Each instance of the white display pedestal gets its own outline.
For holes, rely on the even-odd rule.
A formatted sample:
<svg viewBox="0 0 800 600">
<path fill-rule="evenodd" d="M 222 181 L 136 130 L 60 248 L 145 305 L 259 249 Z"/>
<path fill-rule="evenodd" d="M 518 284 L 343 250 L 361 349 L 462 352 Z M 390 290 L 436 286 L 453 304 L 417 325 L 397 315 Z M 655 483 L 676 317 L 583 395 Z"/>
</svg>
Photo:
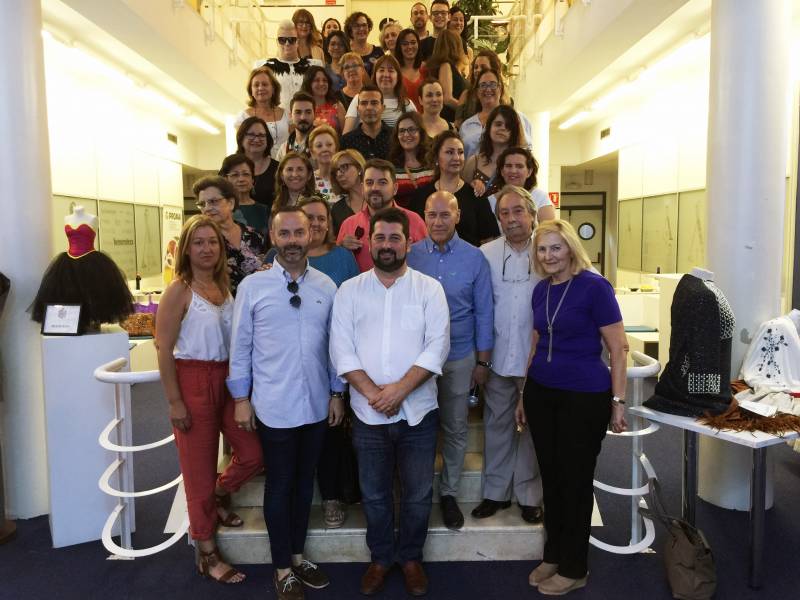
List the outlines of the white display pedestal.
<svg viewBox="0 0 800 600">
<path fill-rule="evenodd" d="M 117 455 L 100 447 L 97 437 L 115 416 L 115 387 L 95 380 L 93 373 L 96 367 L 115 359 L 129 357 L 128 333 L 118 332 L 68 337 L 42 336 L 42 354 L 50 513 L 49 517 L 53 546 L 60 547 L 100 539 L 105 521 L 117 504 L 117 500 L 101 491 L 98 485 L 99 478 Z M 128 386 L 122 386 L 126 412 L 130 415 L 130 394 Z M 132 481 L 132 464 L 129 460 L 122 468 L 128 469 Z M 130 436 L 131 420 L 124 422 Z"/>
<path fill-rule="evenodd" d="M 751 502 L 751 483 L 752 471 L 750 453 L 748 448 L 731 444 L 702 435 L 699 440 L 698 483 L 698 496 L 707 502 L 723 508 L 744 511 L 750 510 Z M 765 449 L 766 457 L 765 486 L 765 509 L 771 508 L 773 504 L 774 478 L 774 461 L 770 449 Z"/>
</svg>

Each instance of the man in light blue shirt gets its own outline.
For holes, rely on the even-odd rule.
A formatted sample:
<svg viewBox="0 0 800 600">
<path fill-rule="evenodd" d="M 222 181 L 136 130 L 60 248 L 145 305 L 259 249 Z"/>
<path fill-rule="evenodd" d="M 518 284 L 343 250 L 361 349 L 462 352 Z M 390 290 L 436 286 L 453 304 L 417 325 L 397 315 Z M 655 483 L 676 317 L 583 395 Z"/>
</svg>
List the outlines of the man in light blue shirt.
<svg viewBox="0 0 800 600">
<path fill-rule="evenodd" d="M 235 401 L 235 419 L 241 428 L 257 430 L 261 439 L 266 471 L 264 515 L 268 528 L 276 591 L 280 599 L 303 598 L 302 584 L 318 589 L 329 585 L 328 577 L 314 564 L 304 558 L 303 553 L 313 493 L 314 474 L 327 426 L 340 423 L 344 412 L 342 396 L 344 384 L 336 375 L 328 356 L 328 333 L 336 285 L 328 276 L 309 266 L 306 257 L 310 236 L 308 219 L 300 208 L 288 207 L 278 211 L 273 218 L 269 232 L 277 254 L 273 268 L 247 276 L 239 286 L 234 311 L 230 357 L 228 388 Z"/>
<path fill-rule="evenodd" d="M 486 383 L 494 341 L 493 328 L 493 299 L 490 269 L 487 260 L 479 249 L 460 239 L 456 231 L 460 216 L 457 198 L 449 192 L 437 191 L 427 199 L 424 214 L 429 236 L 413 245 L 408 257 L 409 266 L 439 281 L 444 289 L 450 312 L 450 351 L 438 382 L 438 401 L 443 440 L 442 450 L 443 464 L 440 479 L 440 505 L 445 525 L 451 529 L 460 529 L 465 521 L 456 499 L 467 443 L 468 396 L 473 385 Z"/>
</svg>

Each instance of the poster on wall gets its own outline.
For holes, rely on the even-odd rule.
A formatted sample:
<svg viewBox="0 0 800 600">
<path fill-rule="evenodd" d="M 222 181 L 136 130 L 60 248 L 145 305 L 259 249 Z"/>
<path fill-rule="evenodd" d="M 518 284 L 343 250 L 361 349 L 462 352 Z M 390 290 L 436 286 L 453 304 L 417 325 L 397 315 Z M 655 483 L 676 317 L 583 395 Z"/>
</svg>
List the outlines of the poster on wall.
<svg viewBox="0 0 800 600">
<path fill-rule="evenodd" d="M 136 244 L 134 206 L 130 204 L 106 201 L 99 201 L 99 249 L 107 253 L 124 273 L 126 278 L 132 281 L 136 276 Z"/>
<path fill-rule="evenodd" d="M 136 205 L 135 210 L 136 240 L 136 254 L 138 274 L 144 277 L 154 276 L 160 274 L 162 263 L 161 259 L 160 212 L 158 206 L 150 206 Z"/>
<path fill-rule="evenodd" d="M 161 209 L 162 213 L 162 243 L 161 254 L 162 258 L 163 280 L 165 285 L 169 284 L 172 280 L 174 275 L 175 257 L 183 223 L 183 210 L 179 207 L 165 206 Z"/>
</svg>

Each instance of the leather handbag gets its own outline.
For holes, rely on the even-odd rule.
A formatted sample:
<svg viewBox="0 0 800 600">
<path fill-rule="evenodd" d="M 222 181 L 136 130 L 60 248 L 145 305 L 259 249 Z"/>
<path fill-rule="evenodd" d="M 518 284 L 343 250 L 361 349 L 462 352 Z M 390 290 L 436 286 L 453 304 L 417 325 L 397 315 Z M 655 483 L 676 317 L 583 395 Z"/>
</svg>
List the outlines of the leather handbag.
<svg viewBox="0 0 800 600">
<path fill-rule="evenodd" d="M 655 479 L 650 479 L 650 493 L 651 505 L 649 509 L 643 508 L 638 509 L 641 515 L 663 524 L 667 532 L 663 553 L 665 567 L 668 581 L 674 598 L 685 600 L 707 600 L 713 597 L 716 587 L 716 574 L 714 558 L 711 548 L 702 532 L 684 519 L 668 515 L 665 510 L 659 482 Z"/>
</svg>

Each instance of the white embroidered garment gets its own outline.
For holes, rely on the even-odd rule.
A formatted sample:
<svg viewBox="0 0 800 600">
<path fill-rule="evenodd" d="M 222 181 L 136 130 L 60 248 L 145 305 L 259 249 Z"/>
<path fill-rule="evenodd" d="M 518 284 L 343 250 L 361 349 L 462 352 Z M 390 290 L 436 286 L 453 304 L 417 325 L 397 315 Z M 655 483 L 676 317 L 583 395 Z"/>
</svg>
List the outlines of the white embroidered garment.
<svg viewBox="0 0 800 600">
<path fill-rule="evenodd" d="M 800 336 L 798 332 L 797 322 L 800 318 L 800 311 L 793 310 L 790 314 L 767 321 L 760 326 L 749 347 L 744 359 L 740 376 L 747 384 L 757 392 L 763 390 L 774 392 L 800 392 Z"/>
</svg>

